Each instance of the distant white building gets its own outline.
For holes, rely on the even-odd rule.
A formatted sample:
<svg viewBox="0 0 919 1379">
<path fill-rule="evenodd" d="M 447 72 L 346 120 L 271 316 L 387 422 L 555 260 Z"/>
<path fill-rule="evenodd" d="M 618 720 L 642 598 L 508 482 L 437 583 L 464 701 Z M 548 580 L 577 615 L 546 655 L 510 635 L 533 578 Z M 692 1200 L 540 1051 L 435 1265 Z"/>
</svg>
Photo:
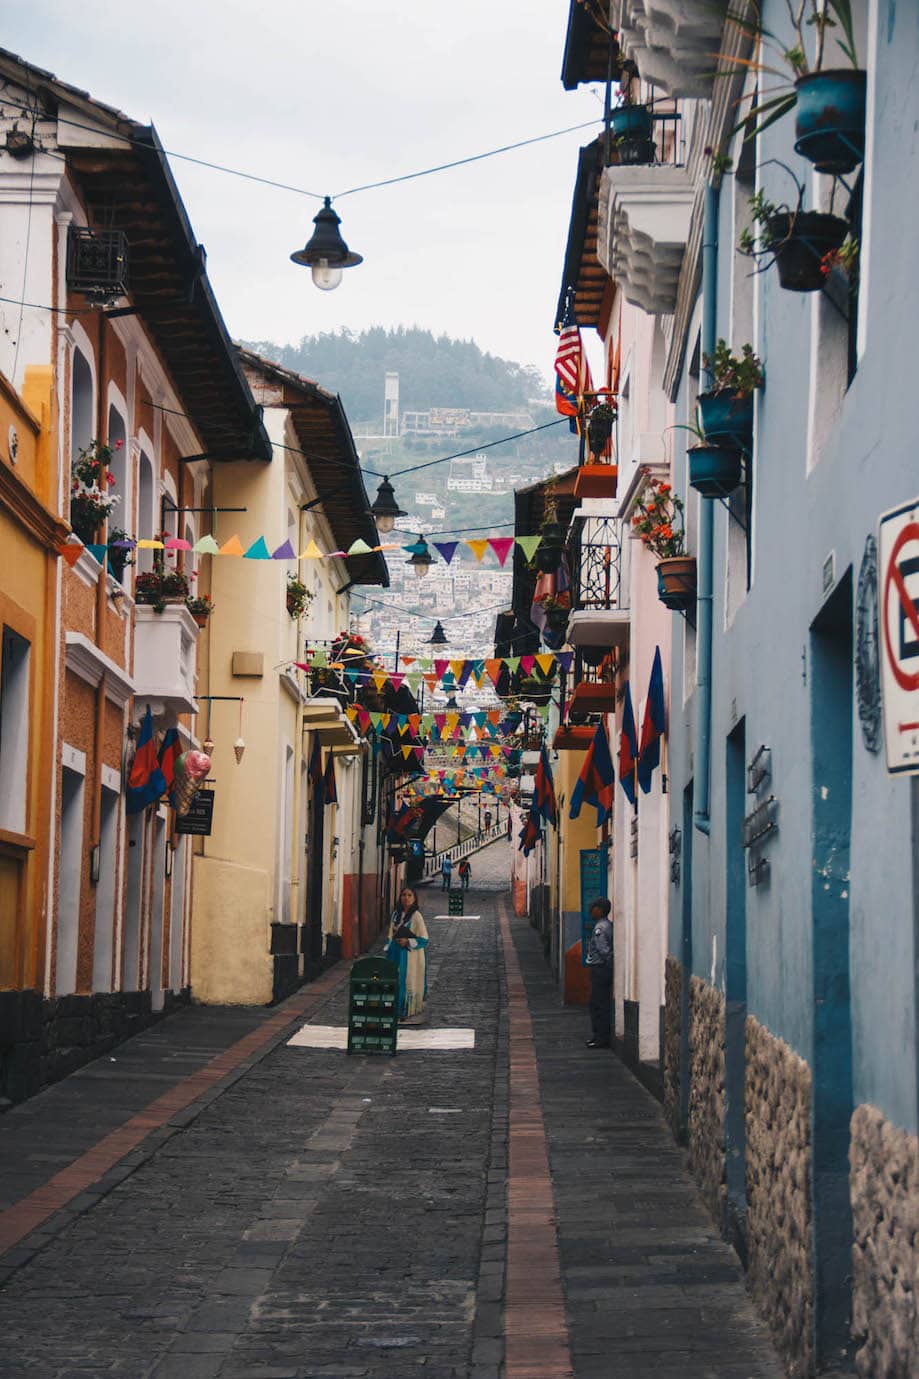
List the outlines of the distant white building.
<svg viewBox="0 0 919 1379">
<path fill-rule="evenodd" d="M 488 458 L 483 452 L 470 457 L 451 461 L 447 487 L 449 491 L 462 492 L 491 492 L 494 487 L 494 480 L 488 469 Z"/>
</svg>

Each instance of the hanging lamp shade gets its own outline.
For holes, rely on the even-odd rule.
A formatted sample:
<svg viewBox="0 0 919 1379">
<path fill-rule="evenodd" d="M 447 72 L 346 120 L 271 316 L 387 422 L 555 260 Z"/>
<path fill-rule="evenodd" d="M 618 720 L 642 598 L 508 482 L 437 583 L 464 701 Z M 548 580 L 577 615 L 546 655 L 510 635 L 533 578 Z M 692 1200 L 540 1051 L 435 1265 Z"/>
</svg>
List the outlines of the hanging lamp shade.
<svg viewBox="0 0 919 1379">
<path fill-rule="evenodd" d="M 420 578 L 426 576 L 432 563 L 433 563 L 429 548 L 423 536 L 419 534 L 418 540 L 415 544 L 413 552 L 407 563 L 414 568 L 416 575 Z"/>
<path fill-rule="evenodd" d="M 303 249 L 295 252 L 290 257 L 293 262 L 310 267 L 314 284 L 322 290 L 331 290 L 339 285 L 343 269 L 358 265 L 363 261 L 362 256 L 349 250 L 339 231 L 340 218 L 331 206 L 331 198 L 326 197 L 323 206 L 313 220 L 315 231 Z"/>
<path fill-rule="evenodd" d="M 432 635 L 429 640 L 429 644 L 434 645 L 446 645 L 448 640 L 440 620 L 437 620 Z"/>
<path fill-rule="evenodd" d="M 396 519 L 407 515 L 405 511 L 400 508 L 396 500 L 393 487 L 386 475 L 379 485 L 375 500 L 370 509 L 380 533 L 387 534 L 394 529 Z"/>
</svg>

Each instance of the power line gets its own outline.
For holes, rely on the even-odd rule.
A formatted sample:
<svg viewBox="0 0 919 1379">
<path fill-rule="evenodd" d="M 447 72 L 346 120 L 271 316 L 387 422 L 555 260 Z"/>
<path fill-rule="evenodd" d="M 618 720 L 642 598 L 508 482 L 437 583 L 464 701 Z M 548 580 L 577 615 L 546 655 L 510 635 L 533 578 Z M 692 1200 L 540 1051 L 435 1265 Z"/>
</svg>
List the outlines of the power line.
<svg viewBox="0 0 919 1379">
<path fill-rule="evenodd" d="M 466 450 L 425 462 L 396 471 L 390 471 L 388 477 L 395 478 L 414 473 L 452 460 L 475 455 L 483 451 L 542 431 L 559 425 L 570 419 L 566 417 L 560 417 L 552 421 L 506 436 L 494 441 L 481 444 Z"/>
<path fill-rule="evenodd" d="M 344 190 L 331 197 L 333 201 L 364 192 L 406 182 L 501 155 L 505 153 L 563 136 L 569 133 L 592 127 L 602 121 L 595 119 L 544 134 L 513 142 L 496 148 L 441 164 Z M 319 201 L 324 200 L 324 194 L 191 155 L 168 149 L 159 149 L 148 140 L 119 132 L 106 131 L 107 136 L 121 141 L 125 144 L 159 152 L 168 157 L 259 184 Z M 57 123 L 98 134 L 98 126 L 57 115 Z M 7 95 L 1 102 L 28 115 L 36 112 Z"/>
</svg>

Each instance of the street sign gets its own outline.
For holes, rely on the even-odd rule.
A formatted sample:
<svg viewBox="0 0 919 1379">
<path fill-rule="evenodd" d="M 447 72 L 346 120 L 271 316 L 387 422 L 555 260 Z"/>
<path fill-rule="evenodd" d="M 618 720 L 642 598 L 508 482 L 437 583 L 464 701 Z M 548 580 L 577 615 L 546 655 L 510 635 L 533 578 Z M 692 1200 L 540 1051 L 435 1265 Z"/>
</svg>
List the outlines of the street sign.
<svg viewBox="0 0 919 1379">
<path fill-rule="evenodd" d="M 214 792 L 210 790 L 198 790 L 193 797 L 188 810 L 185 814 L 176 816 L 175 827 L 176 833 L 200 836 L 210 836 L 211 832 L 214 798 Z"/>
<path fill-rule="evenodd" d="M 881 674 L 887 770 L 892 774 L 919 773 L 919 503 L 918 499 L 882 515 L 879 522 L 878 553 L 878 602 L 881 651 Z"/>
</svg>

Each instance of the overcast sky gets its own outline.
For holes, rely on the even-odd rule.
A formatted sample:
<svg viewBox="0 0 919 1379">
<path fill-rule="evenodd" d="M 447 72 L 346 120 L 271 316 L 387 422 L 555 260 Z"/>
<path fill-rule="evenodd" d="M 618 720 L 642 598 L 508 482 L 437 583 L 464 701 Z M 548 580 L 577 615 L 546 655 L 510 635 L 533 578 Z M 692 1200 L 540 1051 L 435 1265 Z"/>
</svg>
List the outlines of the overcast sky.
<svg viewBox="0 0 919 1379">
<path fill-rule="evenodd" d="M 5 8 L 1 44 L 138 119 L 155 123 L 165 147 L 326 194 L 458 158 L 601 116 L 601 105 L 590 89 L 565 94 L 560 79 L 568 0 L 278 0 L 261 7 L 242 0 L 162 0 L 145 5 L 117 0 L 33 0 Z M 477 341 L 486 350 L 550 371 L 554 352 L 553 324 L 579 147 L 594 135 L 588 129 L 464 168 L 340 200 L 342 234 L 365 259 L 333 293 L 320 293 L 288 256 L 306 241 L 319 203 L 173 160 L 173 169 L 198 237 L 207 247 L 209 272 L 230 330 L 238 338 L 289 342 L 319 330 L 413 323 Z"/>
</svg>

